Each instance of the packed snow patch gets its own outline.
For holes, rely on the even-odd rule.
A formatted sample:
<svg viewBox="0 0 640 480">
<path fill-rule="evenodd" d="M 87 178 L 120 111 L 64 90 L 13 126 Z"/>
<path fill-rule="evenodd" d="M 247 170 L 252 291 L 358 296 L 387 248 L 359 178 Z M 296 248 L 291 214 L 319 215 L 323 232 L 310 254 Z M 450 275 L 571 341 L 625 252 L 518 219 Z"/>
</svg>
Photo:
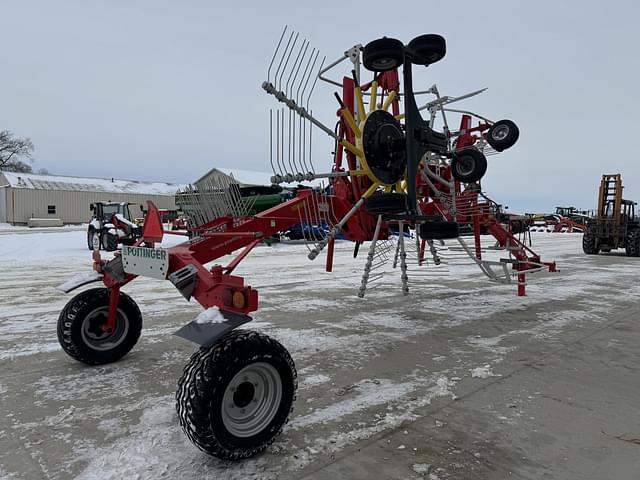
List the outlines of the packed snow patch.
<svg viewBox="0 0 640 480">
<path fill-rule="evenodd" d="M 431 464 L 425 463 L 417 463 L 419 464 L 414 464 L 413 463 L 412 468 L 416 473 L 421 474 L 428 474 L 431 469 Z"/>
<path fill-rule="evenodd" d="M 478 378 L 485 379 L 491 377 L 499 376 L 501 375 L 494 374 L 490 365 L 483 365 L 485 366 L 475 368 L 471 370 L 471 374 L 472 378 Z"/>
<path fill-rule="evenodd" d="M 219 308 L 214 306 L 207 309 L 200 313 L 195 319 L 195 323 L 200 324 L 209 324 L 222 323 L 226 321 L 226 320 L 220 311 Z"/>
</svg>

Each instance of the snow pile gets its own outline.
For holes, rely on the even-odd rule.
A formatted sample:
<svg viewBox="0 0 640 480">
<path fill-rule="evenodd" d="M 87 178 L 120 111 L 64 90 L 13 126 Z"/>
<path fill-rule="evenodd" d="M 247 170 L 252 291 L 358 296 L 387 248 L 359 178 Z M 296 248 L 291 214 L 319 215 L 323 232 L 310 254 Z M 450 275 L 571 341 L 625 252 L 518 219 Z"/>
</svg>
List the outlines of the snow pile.
<svg viewBox="0 0 640 480">
<path fill-rule="evenodd" d="M 471 374 L 472 378 L 478 378 L 485 379 L 491 377 L 498 376 L 500 376 L 493 373 L 491 366 L 487 364 L 481 367 L 478 367 L 471 370 Z"/>
<path fill-rule="evenodd" d="M 220 311 L 218 307 L 212 307 L 205 310 L 198 315 L 195 320 L 195 323 L 200 324 L 211 324 L 222 323 L 226 321 L 226 320 Z"/>
</svg>

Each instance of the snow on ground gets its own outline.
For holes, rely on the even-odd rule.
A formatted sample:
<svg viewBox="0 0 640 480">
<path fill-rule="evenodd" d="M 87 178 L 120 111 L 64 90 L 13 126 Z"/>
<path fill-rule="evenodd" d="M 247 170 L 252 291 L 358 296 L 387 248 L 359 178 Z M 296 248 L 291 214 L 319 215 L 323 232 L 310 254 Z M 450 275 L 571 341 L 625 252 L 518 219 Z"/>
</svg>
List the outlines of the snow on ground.
<svg viewBox="0 0 640 480">
<path fill-rule="evenodd" d="M 639 266 L 617 255 L 595 263 L 581 252 L 579 234 L 533 234 L 534 247 L 545 260 L 558 260 L 560 273 L 529 275 L 528 297 L 515 296 L 516 285 L 491 284 L 468 258 L 453 249 L 442 253 L 448 262 L 427 278 L 419 276 L 416 265 L 409 265 L 410 297 L 402 297 L 399 272 L 388 266 L 384 283 L 360 300 L 356 296 L 366 255 L 366 244 L 357 259 L 352 258 L 352 243 L 337 242 L 334 273 L 324 272 L 324 257 L 310 263 L 305 245 L 278 245 L 257 248 L 235 271 L 261 294 L 261 306 L 252 323 L 242 328 L 258 328 L 283 343 L 296 361 L 300 377 L 299 397 L 294 415 L 281 438 L 262 456 L 232 465 L 209 458 L 193 447 L 178 428 L 172 395 L 183 365 L 195 348 L 170 334 L 203 312 L 195 302 L 186 302 L 169 282 L 140 278 L 123 288 L 139 303 L 145 322 L 141 341 L 124 361 L 96 368 L 85 368 L 62 354 L 56 339 L 56 317 L 71 296 L 59 293 L 53 288 L 74 275 L 91 270 L 91 257 L 86 245 L 85 232 L 60 230 L 52 232 L 5 232 L 0 238 L 0 359 L 8 364 L 10 373 L 28 376 L 20 392 L 32 398 L 31 412 L 24 408 L 16 389 L 0 373 L 0 400 L 11 403 L 13 410 L 0 426 L 0 442 L 5 430 L 24 439 L 20 450 L 36 461 L 35 472 L 56 478 L 109 479 L 132 478 L 276 478 L 284 472 L 295 472 L 366 439 L 416 420 L 433 401 L 454 400 L 460 379 L 475 377 L 491 382 L 502 375 L 503 360 L 516 346 L 516 340 L 530 338 L 554 342 L 574 324 L 605 321 L 607 295 L 601 286 L 638 277 Z M 424 342 L 430 335 L 457 329 L 466 332 L 452 344 L 438 344 L 399 370 L 388 362 L 389 351 L 401 358 L 407 351 L 402 345 Z M 580 308 L 547 311 L 544 302 L 561 302 L 581 297 Z M 505 253 L 491 250 L 492 241 L 484 238 L 485 258 L 497 259 Z M 430 467 L 414 462 L 406 470 L 427 475 Z M 527 323 L 516 321 L 522 312 L 537 311 Z M 22 476 L 10 469 L 7 457 L 0 474 Z M 500 330 L 489 321 L 497 316 L 508 331 Z M 637 299 L 640 288 L 634 287 L 626 293 Z M 178 242 L 181 238 L 168 236 L 166 246 Z M 217 260 L 225 265 L 232 257 Z"/>
</svg>

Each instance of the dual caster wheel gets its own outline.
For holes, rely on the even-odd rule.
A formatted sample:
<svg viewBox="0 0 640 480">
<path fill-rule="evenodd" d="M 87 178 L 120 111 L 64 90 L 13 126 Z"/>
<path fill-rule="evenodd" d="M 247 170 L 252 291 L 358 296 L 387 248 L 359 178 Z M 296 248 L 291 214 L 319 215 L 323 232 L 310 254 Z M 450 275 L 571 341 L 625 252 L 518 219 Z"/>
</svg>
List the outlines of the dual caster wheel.
<svg viewBox="0 0 640 480">
<path fill-rule="evenodd" d="M 385 37 L 373 41 L 367 44 L 363 49 L 363 63 L 364 67 L 373 72 L 384 72 L 400 67 L 407 60 L 414 64 L 427 66 L 440 60 L 446 55 L 446 41 L 442 36 L 435 34 L 425 34 L 417 37 L 410 41 L 406 47 L 400 40 Z"/>
<path fill-rule="evenodd" d="M 176 406 L 180 424 L 188 438 L 200 449 L 221 459 L 234 460 L 250 457 L 264 450 L 279 434 L 288 420 L 296 397 L 297 373 L 291 356 L 281 344 L 265 335 L 254 331 L 241 330 L 231 332 L 209 347 L 204 347 L 194 354 L 185 368 L 176 393 Z M 142 318 L 139 308 L 129 296 L 121 292 L 117 311 L 116 326 L 110 331 L 105 330 L 109 308 L 110 290 L 105 288 L 95 288 L 77 294 L 63 309 L 58 320 L 58 339 L 64 351 L 74 359 L 89 365 L 99 365 L 117 361 L 131 350 L 139 338 L 142 326 Z"/>
</svg>

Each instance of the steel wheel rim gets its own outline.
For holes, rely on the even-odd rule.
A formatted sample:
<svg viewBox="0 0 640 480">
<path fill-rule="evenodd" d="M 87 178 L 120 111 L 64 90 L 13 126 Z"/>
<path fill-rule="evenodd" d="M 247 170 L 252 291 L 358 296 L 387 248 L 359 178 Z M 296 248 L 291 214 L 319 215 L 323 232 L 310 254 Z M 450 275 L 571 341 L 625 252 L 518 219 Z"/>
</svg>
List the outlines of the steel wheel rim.
<svg viewBox="0 0 640 480">
<path fill-rule="evenodd" d="M 388 69 L 395 67 L 396 61 L 392 58 L 390 57 L 386 57 L 388 58 L 381 58 L 371 62 L 371 66 L 375 69 L 381 71 L 385 71 Z"/>
<path fill-rule="evenodd" d="M 459 157 L 456 167 L 457 172 L 461 176 L 467 176 L 474 172 L 475 166 L 475 161 L 470 155 L 467 155 Z"/>
<path fill-rule="evenodd" d="M 221 410 L 223 423 L 226 429 L 234 436 L 244 438 L 253 436 L 264 430 L 271 422 L 277 413 L 282 397 L 282 381 L 278 372 L 274 366 L 265 362 L 258 362 L 246 366 L 233 377 L 225 389 Z"/>
<path fill-rule="evenodd" d="M 492 137 L 493 139 L 498 141 L 503 140 L 508 136 L 509 132 L 509 127 L 505 125 L 501 125 L 497 127 L 492 131 Z"/>
<path fill-rule="evenodd" d="M 109 351 L 121 344 L 124 340 L 129 330 L 129 323 L 128 318 L 124 312 L 120 309 L 117 310 L 117 315 L 115 328 L 113 332 L 101 332 L 99 325 L 107 322 L 108 314 L 108 307 L 104 306 L 95 309 L 86 316 L 82 324 L 81 332 L 81 336 L 84 343 L 93 349 L 99 351 Z"/>
</svg>

